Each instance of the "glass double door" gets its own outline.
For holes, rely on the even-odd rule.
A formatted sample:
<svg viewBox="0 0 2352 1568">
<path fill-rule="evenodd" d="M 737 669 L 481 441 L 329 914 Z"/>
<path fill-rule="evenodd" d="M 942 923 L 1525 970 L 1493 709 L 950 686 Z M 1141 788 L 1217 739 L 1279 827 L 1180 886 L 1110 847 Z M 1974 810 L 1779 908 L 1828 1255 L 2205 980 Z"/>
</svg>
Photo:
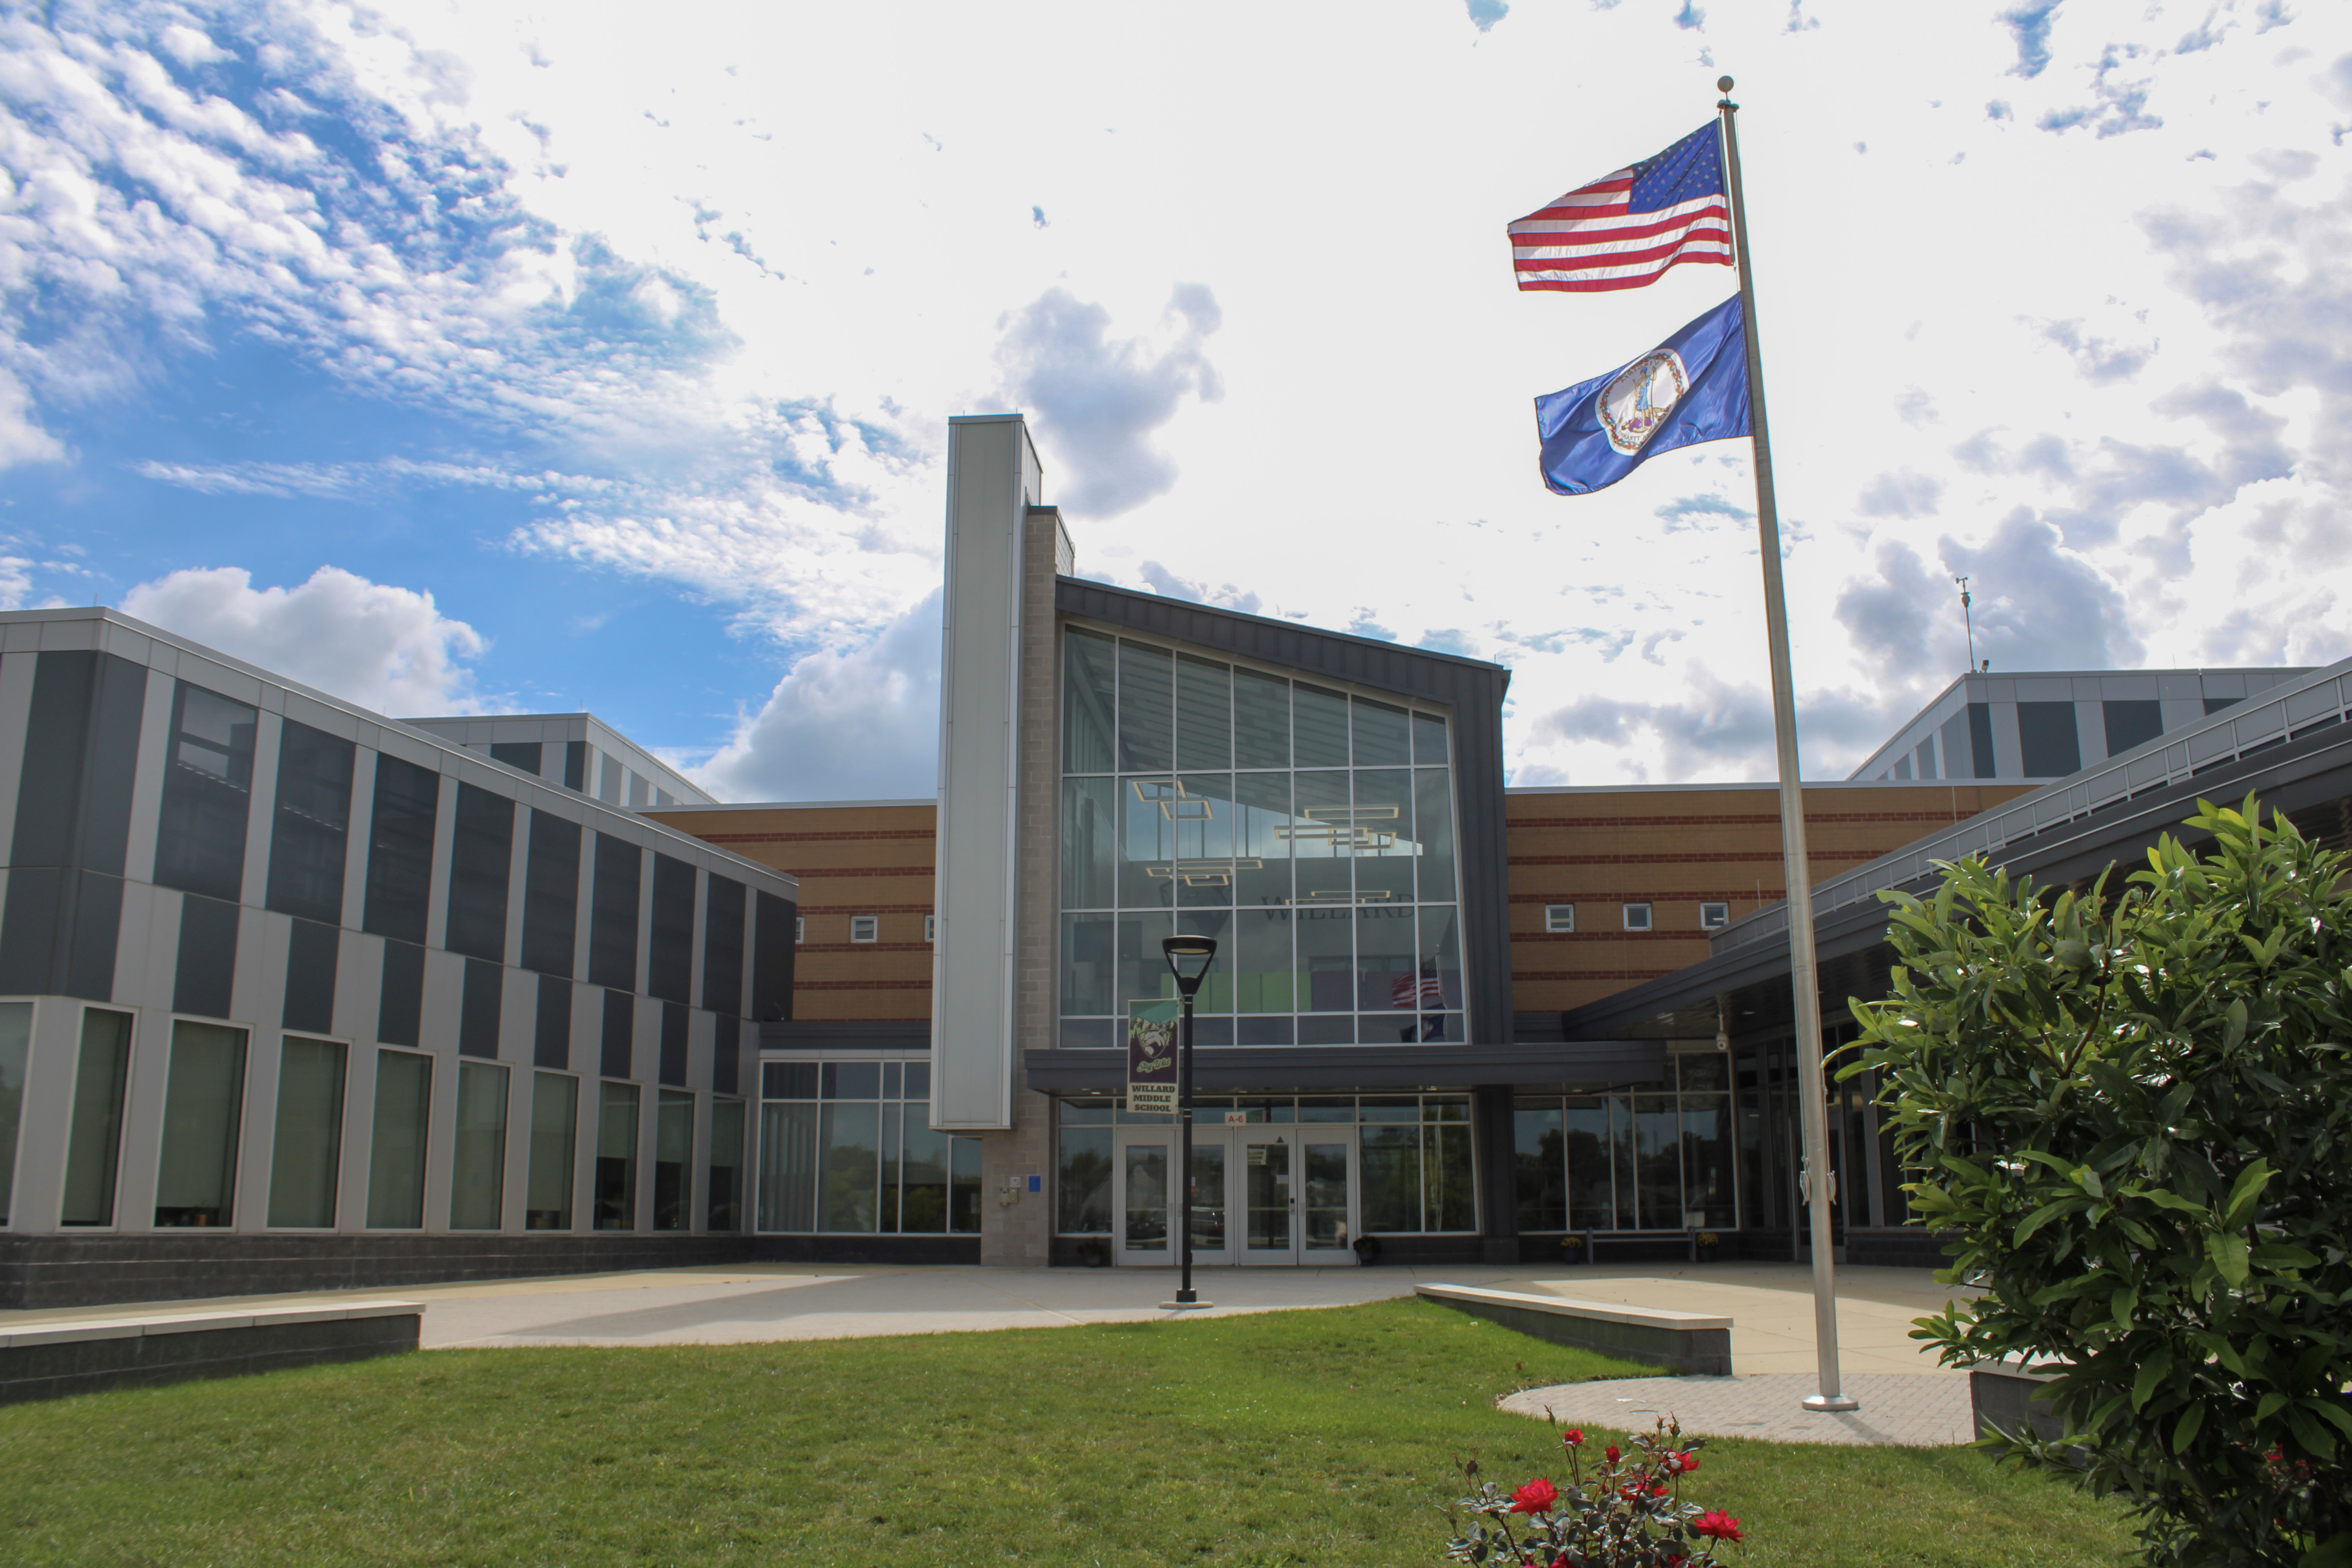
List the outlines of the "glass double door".
<svg viewBox="0 0 2352 1568">
<path fill-rule="evenodd" d="M 1355 1130 L 1266 1125 L 1196 1125 L 1193 1131 L 1192 1253 L 1195 1266 L 1354 1264 L 1359 1181 Z M 1177 1163 L 1178 1129 L 1171 1125 L 1118 1128 L 1115 1152 L 1116 1260 L 1122 1265 L 1172 1266 L 1180 1260 L 1171 1245 L 1179 1196 L 1170 1178 Z"/>
</svg>

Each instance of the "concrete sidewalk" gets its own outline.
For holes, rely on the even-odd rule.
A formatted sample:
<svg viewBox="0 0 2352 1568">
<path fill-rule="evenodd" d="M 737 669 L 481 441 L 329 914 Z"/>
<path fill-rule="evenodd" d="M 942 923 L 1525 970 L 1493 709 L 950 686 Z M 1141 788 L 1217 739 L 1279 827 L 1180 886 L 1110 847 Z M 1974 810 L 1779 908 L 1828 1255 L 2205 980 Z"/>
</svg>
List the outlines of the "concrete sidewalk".
<svg viewBox="0 0 2352 1568">
<path fill-rule="evenodd" d="M 1813 1363 L 1810 1274 L 1789 1264 L 1728 1263 L 1683 1266 L 1196 1269 L 1201 1296 L 1216 1304 L 1204 1314 L 1176 1314 L 1159 1306 L 1174 1292 L 1173 1270 L 761 1264 L 727 1269 L 688 1269 L 140 1304 L 142 1315 L 393 1297 L 425 1301 L 424 1346 L 732 1343 L 1123 1321 L 1346 1305 L 1407 1295 L 1422 1281 L 1469 1284 L 1596 1300 L 1731 1315 L 1733 1365 L 1741 1375 L 1810 1373 Z M 1953 1377 L 1907 1339 L 1911 1319 L 1938 1309 L 1952 1293 L 1924 1270 L 1853 1268 L 1839 1272 L 1841 1344 L 1849 1373 L 1895 1373 Z M 0 1313 L 0 1329 L 122 1313 L 121 1306 Z"/>
</svg>

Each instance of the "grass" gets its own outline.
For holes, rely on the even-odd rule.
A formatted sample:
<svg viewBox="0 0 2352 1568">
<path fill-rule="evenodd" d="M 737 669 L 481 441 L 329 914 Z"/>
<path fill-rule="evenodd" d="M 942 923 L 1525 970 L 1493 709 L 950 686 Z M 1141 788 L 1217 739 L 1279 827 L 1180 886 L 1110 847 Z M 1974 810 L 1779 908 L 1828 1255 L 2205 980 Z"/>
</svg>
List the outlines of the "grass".
<svg viewBox="0 0 2352 1568">
<path fill-rule="evenodd" d="M 1441 1561 L 1444 1508 L 1460 1488 L 1450 1457 L 1477 1452 L 1489 1475 L 1517 1479 L 1556 1468 L 1551 1429 L 1490 1406 L 1512 1387 L 1643 1371 L 1412 1300 L 1206 1321 L 723 1347 L 457 1351 L 0 1408 L 0 1561 L 16 1564 L 948 1564 L 1406 1565 Z M 1692 1497 L 1742 1517 L 1752 1541 L 1728 1555 L 1738 1564 L 1853 1568 L 2085 1568 L 2130 1561 L 2120 1511 L 1973 1451 L 1848 1448 L 1717 1440 Z"/>
</svg>

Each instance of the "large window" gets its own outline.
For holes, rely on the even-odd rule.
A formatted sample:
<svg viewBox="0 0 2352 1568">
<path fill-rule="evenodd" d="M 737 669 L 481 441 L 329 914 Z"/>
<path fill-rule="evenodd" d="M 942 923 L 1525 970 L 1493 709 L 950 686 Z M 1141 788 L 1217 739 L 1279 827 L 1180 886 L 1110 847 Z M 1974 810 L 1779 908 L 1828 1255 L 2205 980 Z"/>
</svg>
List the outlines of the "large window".
<svg viewBox="0 0 2352 1568">
<path fill-rule="evenodd" d="M 424 1190 L 434 1058 L 419 1053 L 379 1048 L 371 1144 L 367 1224 L 370 1228 L 420 1229 L 423 1224 Z"/>
<path fill-rule="evenodd" d="M 980 1221 L 980 1141 L 932 1131 L 929 1121 L 929 1068 L 927 1062 L 764 1063 L 758 1227 L 762 1230 L 870 1234 L 977 1234 Z"/>
<path fill-rule="evenodd" d="M 6 1226 L 10 1208 L 26 1071 L 29 1054 L 32 1004 L 21 1002 L 0 1004 L 0 1226 Z"/>
<path fill-rule="evenodd" d="M 509 1068 L 476 1061 L 458 1064 L 457 1101 L 452 1167 L 450 1227 L 454 1230 L 496 1230 L 501 1227 L 506 1140 Z"/>
<path fill-rule="evenodd" d="M 175 687 L 171 740 L 161 804 L 153 875 L 155 884 L 232 902 L 239 900 L 254 764 L 257 709 L 181 681 Z"/>
<path fill-rule="evenodd" d="M 514 801 L 467 783 L 457 786 L 451 845 L 445 945 L 448 951 L 496 963 L 504 959 L 515 806 Z"/>
<path fill-rule="evenodd" d="M 602 1084 L 595 1174 L 594 1229 L 624 1231 L 636 1229 L 636 1177 L 640 1091 L 635 1084 L 607 1081 Z"/>
<path fill-rule="evenodd" d="M 1216 937 L 1221 952 L 1198 999 L 1197 1038 L 1203 1045 L 1389 1043 L 1465 1038 L 1454 809 L 1445 717 L 1073 627 L 1065 638 L 1061 1005 L 1064 1047 L 1112 1047 L 1128 1001 L 1173 994 L 1159 942 L 1177 932 Z"/>
<path fill-rule="evenodd" d="M 131 1015 L 90 1007 L 84 1013 L 68 1139 L 68 1155 L 60 1221 L 66 1226 L 101 1226 L 113 1225 L 122 1116 L 131 1037 Z"/>
<path fill-rule="evenodd" d="M 525 1217 L 526 1229 L 562 1231 L 571 1230 L 577 1111 L 578 1079 L 568 1075 L 542 1071 L 534 1074 Z"/>
<path fill-rule="evenodd" d="M 270 1226 L 325 1228 L 334 1227 L 347 1047 L 340 1043 L 287 1035 L 281 1043 L 268 1218 Z"/>
<path fill-rule="evenodd" d="M 719 1100 L 713 1102 L 711 1117 L 711 1146 L 707 1202 L 707 1228 L 713 1232 L 732 1232 L 740 1229 L 745 1163 L 745 1105 L 739 1100 Z"/>
<path fill-rule="evenodd" d="M 331 925 L 341 924 L 351 800 L 356 752 L 353 742 L 288 720 L 282 725 L 267 893 L 268 909 Z"/>
<path fill-rule="evenodd" d="M 160 1151 L 154 1214 L 155 1226 L 223 1226 L 231 1223 L 246 1064 L 246 1031 L 224 1026 L 181 1020 L 173 1024 Z"/>
<path fill-rule="evenodd" d="M 440 784 L 439 773 L 385 753 L 377 754 L 370 832 L 370 851 L 363 909 L 363 930 L 420 946 L 425 941 L 432 878 L 432 850 L 436 831 Z"/>
<path fill-rule="evenodd" d="M 1596 1094 L 1519 1098 L 1516 1103 L 1514 1144 L 1518 1227 L 1524 1234 L 1549 1231 L 1728 1229 L 1738 1225 L 1734 1147 L 1727 1058 L 1717 1052 L 1671 1056 L 1664 1082 L 1613 1089 Z"/>
<path fill-rule="evenodd" d="M 653 1229 L 674 1232 L 689 1228 L 695 1098 L 691 1092 L 670 1089 L 658 1090 L 655 1132 Z"/>
</svg>

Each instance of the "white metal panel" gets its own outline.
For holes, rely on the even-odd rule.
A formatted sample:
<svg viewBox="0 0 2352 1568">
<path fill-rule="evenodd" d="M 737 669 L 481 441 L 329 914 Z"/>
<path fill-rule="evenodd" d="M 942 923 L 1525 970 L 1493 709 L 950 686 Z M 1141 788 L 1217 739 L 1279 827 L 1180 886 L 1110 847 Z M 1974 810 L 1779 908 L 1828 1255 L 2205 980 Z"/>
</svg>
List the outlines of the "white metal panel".
<svg viewBox="0 0 2352 1568">
<path fill-rule="evenodd" d="M 938 1129 L 1001 1129 L 1011 1127 L 1014 1037 L 1013 1002 L 1020 616 L 1023 536 L 1026 508 L 1035 498 L 1035 458 L 1020 416 L 951 421 L 950 443 L 936 905 L 939 931 L 934 949 L 931 1121 Z"/>
</svg>

